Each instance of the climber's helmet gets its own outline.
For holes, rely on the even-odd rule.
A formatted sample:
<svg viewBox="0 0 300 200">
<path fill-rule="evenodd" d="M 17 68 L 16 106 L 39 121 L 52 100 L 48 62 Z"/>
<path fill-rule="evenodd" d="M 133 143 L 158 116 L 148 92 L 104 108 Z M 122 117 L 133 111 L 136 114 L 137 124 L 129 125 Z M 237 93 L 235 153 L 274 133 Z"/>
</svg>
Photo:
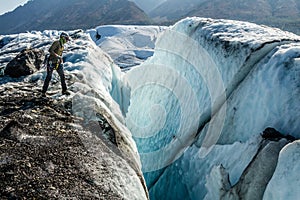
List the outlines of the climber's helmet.
<svg viewBox="0 0 300 200">
<path fill-rule="evenodd" d="M 64 41 L 62 42 L 65 43 L 69 41 L 70 39 L 69 35 L 65 32 L 63 32 L 60 34 L 60 38 Z"/>
</svg>

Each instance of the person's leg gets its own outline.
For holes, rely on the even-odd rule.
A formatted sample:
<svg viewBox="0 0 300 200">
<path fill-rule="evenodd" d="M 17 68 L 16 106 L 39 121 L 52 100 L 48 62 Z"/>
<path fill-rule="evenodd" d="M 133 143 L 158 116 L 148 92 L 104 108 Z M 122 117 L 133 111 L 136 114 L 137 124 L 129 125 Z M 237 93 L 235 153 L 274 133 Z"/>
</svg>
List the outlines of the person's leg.
<svg viewBox="0 0 300 200">
<path fill-rule="evenodd" d="M 52 77 L 53 69 L 50 69 L 50 66 L 47 66 L 47 75 L 43 85 L 42 92 L 42 93 L 46 93 L 47 90 Z"/>
<path fill-rule="evenodd" d="M 63 93 L 67 91 L 67 87 L 65 81 L 65 77 L 62 63 L 58 68 L 57 71 L 60 77 L 61 81 L 62 91 Z"/>
</svg>

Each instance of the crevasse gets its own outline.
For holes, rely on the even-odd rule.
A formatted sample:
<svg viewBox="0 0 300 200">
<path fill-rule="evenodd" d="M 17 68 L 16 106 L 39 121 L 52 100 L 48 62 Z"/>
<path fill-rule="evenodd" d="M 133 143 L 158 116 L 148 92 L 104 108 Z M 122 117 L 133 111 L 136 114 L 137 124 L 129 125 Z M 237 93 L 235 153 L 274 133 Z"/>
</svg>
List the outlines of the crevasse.
<svg viewBox="0 0 300 200">
<path fill-rule="evenodd" d="M 130 93 L 130 103 L 126 105 L 126 124 L 133 136 L 137 145 L 141 159 L 143 170 L 152 199 L 181 199 L 185 197 L 191 199 L 204 199 L 207 193 L 206 178 L 214 165 L 224 164 L 233 184 L 237 181 L 257 151 L 259 142 L 259 135 L 266 127 L 271 126 L 282 132 L 299 137 L 299 91 L 299 80 L 295 77 L 299 76 L 299 63 L 294 61 L 299 55 L 299 36 L 276 29 L 261 26 L 250 23 L 225 20 L 216 20 L 200 18 L 187 18 L 177 23 L 165 31 L 156 43 L 154 54 L 149 60 L 125 74 L 126 88 Z M 232 157 L 228 158 L 229 153 Z"/>
</svg>

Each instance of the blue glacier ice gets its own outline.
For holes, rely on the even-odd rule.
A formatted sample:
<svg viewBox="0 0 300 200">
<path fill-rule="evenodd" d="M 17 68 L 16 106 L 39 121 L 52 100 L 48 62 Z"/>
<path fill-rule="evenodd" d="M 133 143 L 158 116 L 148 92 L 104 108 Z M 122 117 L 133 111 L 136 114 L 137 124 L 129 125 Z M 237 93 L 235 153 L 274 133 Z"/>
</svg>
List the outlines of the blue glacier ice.
<svg viewBox="0 0 300 200">
<path fill-rule="evenodd" d="M 126 115 L 126 124 L 133 136 L 140 154 L 143 170 L 152 199 L 204 199 L 207 194 L 206 179 L 215 165 L 223 165 L 229 174 L 231 184 L 237 183 L 240 177 L 257 152 L 261 141 L 260 133 L 267 127 L 273 127 L 283 133 L 299 138 L 300 123 L 299 60 L 300 51 L 299 46 L 300 37 L 294 34 L 271 28 L 250 23 L 227 20 L 217 20 L 202 18 L 187 18 L 166 29 L 158 39 L 155 46 L 154 55 L 141 65 L 127 72 L 124 77 L 128 89 L 131 93 L 129 106 L 125 105 Z"/>
</svg>

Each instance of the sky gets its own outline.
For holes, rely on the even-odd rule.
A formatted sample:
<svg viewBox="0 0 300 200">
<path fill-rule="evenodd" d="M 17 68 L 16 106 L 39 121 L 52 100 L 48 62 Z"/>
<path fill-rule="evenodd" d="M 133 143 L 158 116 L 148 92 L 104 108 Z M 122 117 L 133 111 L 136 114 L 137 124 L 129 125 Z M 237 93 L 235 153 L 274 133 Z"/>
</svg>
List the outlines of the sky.
<svg viewBox="0 0 300 200">
<path fill-rule="evenodd" d="M 5 13 L 13 10 L 19 6 L 22 5 L 28 1 L 29 0 L 0 0 L 0 15 L 4 14 Z"/>
</svg>

